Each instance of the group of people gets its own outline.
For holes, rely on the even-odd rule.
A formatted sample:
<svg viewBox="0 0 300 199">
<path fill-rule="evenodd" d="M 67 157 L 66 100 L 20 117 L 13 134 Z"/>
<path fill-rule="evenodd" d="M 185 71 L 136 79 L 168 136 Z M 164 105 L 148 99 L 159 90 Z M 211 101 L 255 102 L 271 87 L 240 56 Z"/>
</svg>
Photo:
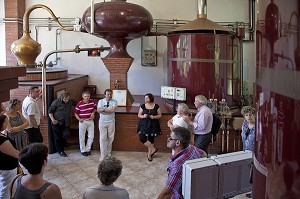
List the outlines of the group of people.
<svg viewBox="0 0 300 199">
<path fill-rule="evenodd" d="M 114 139 L 115 129 L 115 111 L 117 107 L 117 101 L 112 98 L 112 90 L 107 88 L 104 92 L 105 98 L 98 101 L 98 104 L 92 99 L 89 91 L 84 91 L 82 94 L 82 99 L 78 103 L 73 99 L 70 98 L 70 94 L 68 91 L 64 91 L 59 99 L 54 100 L 48 110 L 49 117 L 52 122 L 51 126 L 52 126 L 56 150 L 61 156 L 66 157 L 67 155 L 64 150 L 64 146 L 68 146 L 67 139 L 70 134 L 70 118 L 72 107 L 73 105 L 75 108 L 75 112 L 74 114 L 79 123 L 79 139 L 80 151 L 83 156 L 91 155 L 91 149 L 94 139 L 94 121 L 96 111 L 100 114 L 99 124 L 100 140 L 100 149 L 101 153 L 100 157 L 100 161 L 107 157 L 111 157 L 112 143 Z M 86 133 L 87 135 L 87 141 L 86 138 Z"/>
<path fill-rule="evenodd" d="M 192 121 L 189 107 L 184 103 L 179 103 L 177 106 L 177 113 L 173 118 L 169 120 L 167 124 L 171 131 L 171 133 L 168 137 L 167 142 L 167 147 L 173 150 L 167 170 L 168 172 L 168 176 L 165 188 L 161 192 L 158 197 L 158 199 L 169 198 L 183 198 L 182 193 L 182 169 L 183 163 L 187 160 L 206 157 L 208 153 L 208 148 L 211 142 L 212 136 L 213 115 L 209 107 L 207 107 L 207 100 L 205 96 L 201 95 L 197 95 L 195 98 L 194 104 L 197 109 L 196 115 Z M 154 147 L 154 140 L 155 136 L 160 135 L 161 131 L 158 120 L 161 116 L 159 105 L 154 103 L 154 98 L 152 94 L 145 94 L 145 103 L 140 107 L 138 115 L 140 119 L 138 126 L 138 132 L 140 140 L 148 149 L 147 159 L 152 162 L 153 155 L 159 150 Z M 244 121 L 241 135 L 243 143 L 243 150 L 249 150 L 253 152 L 255 131 L 255 109 L 250 106 L 246 106 L 242 108 L 241 112 L 244 117 Z"/>
<path fill-rule="evenodd" d="M 0 137 L 0 159 L 8 163 L 0 165 L 0 198 L 8 198 L 9 194 L 19 199 L 25 194 L 41 196 L 45 198 L 62 198 L 59 188 L 43 179 L 43 171 L 47 164 L 48 148 L 42 144 L 43 138 L 39 129 L 40 121 L 40 113 L 36 102 L 40 95 L 39 87 L 30 87 L 28 96 L 22 102 L 17 99 L 11 99 L 4 115 L 0 115 L 1 132 Z M 94 120 L 96 111 L 100 114 L 99 124 L 100 144 L 100 163 L 98 169 L 98 176 L 101 184 L 85 189 L 84 198 L 97 198 L 101 196 L 108 198 L 129 198 L 128 191 L 114 186 L 113 184 L 121 174 L 122 168 L 122 162 L 111 156 L 112 145 L 115 133 L 115 112 L 117 108 L 117 101 L 112 98 L 112 90 L 106 89 L 104 93 L 105 97 L 96 104 L 87 90 L 82 93 L 82 100 L 77 103 L 71 96 L 68 91 L 64 91 L 58 99 L 54 100 L 48 110 L 48 114 L 51 122 L 56 150 L 62 157 L 68 156 L 64 151 L 64 147 L 68 145 L 67 139 L 70 134 L 70 116 L 73 105 L 75 109 L 75 116 L 79 123 L 79 137 L 80 151 L 83 156 L 91 155 L 91 149 L 94 137 Z M 167 169 L 168 176 L 165 188 L 159 194 L 158 198 L 182 198 L 182 167 L 185 161 L 198 158 L 206 157 L 208 148 L 212 137 L 211 131 L 213 120 L 212 111 L 206 106 L 207 100 L 203 95 L 197 95 L 194 103 L 197 110 L 195 117 L 191 120 L 189 107 L 184 103 L 178 103 L 177 108 L 177 113 L 167 124 L 171 132 L 167 139 L 167 147 L 173 150 Z M 150 163 L 158 149 L 154 145 L 155 137 L 162 134 L 159 121 L 162 116 L 160 106 L 154 102 L 154 96 L 148 92 L 145 96 L 145 103 L 140 106 L 138 113 L 139 121 L 137 131 L 139 139 L 148 149 L 147 158 Z M 255 122 L 255 109 L 249 106 L 242 109 L 245 120 L 243 124 L 242 137 L 244 150 L 253 150 Z M 28 175 L 14 178 L 19 163 L 28 170 Z M 9 193 L 9 185 L 13 181 L 11 193 Z M 87 142 L 85 140 L 87 131 Z"/>
</svg>

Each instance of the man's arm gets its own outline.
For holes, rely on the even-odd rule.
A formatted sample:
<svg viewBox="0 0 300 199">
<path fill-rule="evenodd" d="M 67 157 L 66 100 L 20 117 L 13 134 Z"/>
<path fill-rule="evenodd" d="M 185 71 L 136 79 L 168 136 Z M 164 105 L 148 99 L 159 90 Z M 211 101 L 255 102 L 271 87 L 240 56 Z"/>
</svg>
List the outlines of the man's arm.
<svg viewBox="0 0 300 199">
<path fill-rule="evenodd" d="M 170 199 L 172 195 L 172 191 L 168 190 L 165 188 L 164 188 L 159 195 L 157 199 Z"/>
<path fill-rule="evenodd" d="M 76 113 L 74 114 L 77 120 L 82 123 L 83 121 L 83 119 L 80 119 L 79 114 Z"/>
<path fill-rule="evenodd" d="M 34 115 L 29 115 L 29 120 L 33 127 L 34 128 L 38 128 L 38 126 L 35 118 Z"/>
<path fill-rule="evenodd" d="M 59 122 L 54 118 L 53 114 L 56 110 L 57 105 L 55 104 L 57 104 L 57 100 L 55 100 L 55 102 L 54 100 L 48 110 L 48 114 L 53 124 L 55 125 Z"/>
</svg>

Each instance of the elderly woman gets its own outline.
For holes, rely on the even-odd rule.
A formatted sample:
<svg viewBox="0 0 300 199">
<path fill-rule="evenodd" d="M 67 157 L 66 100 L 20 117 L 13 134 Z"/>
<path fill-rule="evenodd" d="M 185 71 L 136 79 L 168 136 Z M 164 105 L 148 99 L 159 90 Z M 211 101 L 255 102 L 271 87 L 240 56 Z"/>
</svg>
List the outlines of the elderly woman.
<svg viewBox="0 0 300 199">
<path fill-rule="evenodd" d="M 7 129 L 6 127 L 7 136 L 15 142 L 17 150 L 22 150 L 26 145 L 26 139 L 24 131 L 23 131 L 29 124 L 28 120 L 24 117 L 20 111 L 22 106 L 22 104 L 20 100 L 16 99 L 11 99 L 8 105 L 6 111 L 7 109 L 6 115 L 8 116 L 8 120 Z"/>
<path fill-rule="evenodd" d="M 249 106 L 246 106 L 242 108 L 241 112 L 244 117 L 244 121 L 243 123 L 241 137 L 242 135 L 243 146 L 243 150 L 248 150 L 253 151 L 255 138 L 255 110 L 253 107 Z"/>
<path fill-rule="evenodd" d="M 115 199 L 129 199 L 129 195 L 127 191 L 127 190 L 114 186 L 113 184 L 118 178 L 121 174 L 122 170 L 122 166 L 121 161 L 113 157 L 108 157 L 106 158 L 100 162 L 98 169 L 98 177 L 101 183 L 100 185 L 96 185 L 92 187 L 86 188 L 85 193 L 84 191 L 83 198 L 86 199 L 96 199 L 100 198 Z"/>
<path fill-rule="evenodd" d="M 9 190 L 10 184 L 13 179 L 16 175 L 17 174 L 18 158 L 19 151 L 16 150 L 13 145 L 13 141 L 10 141 L 4 134 L 0 133 L 0 185 L 0 199 L 6 199 L 10 198 L 9 195 Z M 0 128 L 2 132 L 6 127 L 7 123 L 7 117 L 4 115 L 0 115 Z"/>
<path fill-rule="evenodd" d="M 189 126 L 185 120 L 182 118 L 187 117 L 188 117 L 190 113 L 189 108 L 185 103 L 179 103 L 177 106 L 177 113 L 173 118 L 169 120 L 167 124 L 170 129 L 172 130 L 177 127 L 183 127 L 188 129 L 189 127 Z"/>
<path fill-rule="evenodd" d="M 151 93 L 147 93 L 144 97 L 145 97 L 145 104 L 142 104 L 139 110 L 138 114 L 138 118 L 140 118 L 139 125 L 138 123 L 137 133 L 138 131 L 140 141 L 148 148 L 148 153 L 147 158 L 150 163 L 153 159 L 154 154 L 158 151 L 158 149 L 154 147 L 154 139 L 156 136 L 161 134 L 161 130 L 159 122 L 159 120 L 162 116 L 161 111 L 159 105 L 154 103 L 154 97 Z"/>
</svg>

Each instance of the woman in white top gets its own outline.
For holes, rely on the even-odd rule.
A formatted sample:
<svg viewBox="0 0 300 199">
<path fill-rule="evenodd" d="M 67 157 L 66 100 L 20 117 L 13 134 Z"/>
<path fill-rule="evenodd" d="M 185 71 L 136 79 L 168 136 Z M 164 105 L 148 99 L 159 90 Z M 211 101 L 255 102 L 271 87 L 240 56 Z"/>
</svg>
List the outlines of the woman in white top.
<svg viewBox="0 0 300 199">
<path fill-rule="evenodd" d="M 167 122 L 168 127 L 172 130 L 177 127 L 183 127 L 188 129 L 189 127 L 187 123 L 185 122 L 183 118 L 186 117 L 188 117 L 190 113 L 189 108 L 185 103 L 179 103 L 177 106 L 177 114 L 171 119 Z"/>
</svg>

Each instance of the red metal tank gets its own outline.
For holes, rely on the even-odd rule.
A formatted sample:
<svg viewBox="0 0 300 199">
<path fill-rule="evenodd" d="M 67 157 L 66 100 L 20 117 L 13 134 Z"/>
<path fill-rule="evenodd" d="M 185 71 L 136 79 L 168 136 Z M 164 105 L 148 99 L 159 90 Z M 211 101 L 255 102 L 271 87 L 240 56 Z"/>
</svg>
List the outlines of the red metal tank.
<svg viewBox="0 0 300 199">
<path fill-rule="evenodd" d="M 97 3 L 94 6 L 94 13 L 95 17 L 94 26 L 94 35 L 105 39 L 109 42 L 111 46 L 111 50 L 108 57 L 130 57 L 126 51 L 126 47 L 129 41 L 133 39 L 138 38 L 147 34 L 148 34 L 152 27 L 153 20 L 151 13 L 143 7 L 138 5 L 126 2 L 126 0 L 113 0 L 109 2 Z M 91 9 L 90 7 L 85 10 L 82 18 L 83 24 L 85 31 L 90 32 L 91 22 Z"/>
<path fill-rule="evenodd" d="M 194 99 L 195 96 L 200 94 L 210 98 L 220 99 L 225 98 L 229 105 L 232 106 L 235 102 L 233 96 L 240 96 L 240 78 L 238 72 L 239 65 L 237 56 L 238 50 L 238 39 L 233 37 L 230 35 L 224 35 L 196 33 L 182 33 L 180 34 L 173 34 L 168 36 L 168 85 L 175 87 L 182 87 L 187 89 L 187 104 L 193 105 Z"/>
<path fill-rule="evenodd" d="M 198 18 L 195 20 L 176 29 L 169 33 L 168 38 L 168 85 L 174 87 L 181 87 L 186 88 L 187 104 L 193 107 L 194 97 L 200 94 L 205 96 L 208 98 L 214 98 L 220 100 L 224 97 L 230 106 L 234 105 L 239 102 L 239 98 L 241 93 L 241 73 L 238 55 L 239 44 L 238 39 L 234 36 L 234 32 L 207 19 L 206 10 L 206 0 L 198 1 Z"/>
<path fill-rule="evenodd" d="M 252 198 L 257 199 L 265 198 L 274 199 L 300 199 L 300 102 L 300 93 L 299 89 L 300 81 L 300 74 L 295 65 L 295 49 L 300 48 L 297 39 L 299 32 L 299 21 L 292 20 L 291 25 L 289 22 L 296 8 L 297 16 L 299 16 L 299 0 L 291 0 L 287 3 L 282 1 L 276 1 L 277 6 L 272 0 L 261 0 L 257 2 L 258 19 L 264 19 L 270 21 L 257 21 L 258 27 L 256 31 L 256 48 L 257 52 L 256 77 L 256 101 L 257 106 L 256 125 L 256 136 L 254 150 L 254 163 L 255 167 L 253 175 L 253 185 Z M 286 24 L 279 28 L 277 23 L 268 23 L 273 21 L 270 12 L 270 7 L 279 9 L 273 9 L 277 14 L 281 11 L 285 13 L 285 18 L 282 18 L 282 24 Z M 264 59 L 272 57 L 272 66 Z M 281 35 L 277 34 L 277 31 L 285 34 Z"/>
</svg>

